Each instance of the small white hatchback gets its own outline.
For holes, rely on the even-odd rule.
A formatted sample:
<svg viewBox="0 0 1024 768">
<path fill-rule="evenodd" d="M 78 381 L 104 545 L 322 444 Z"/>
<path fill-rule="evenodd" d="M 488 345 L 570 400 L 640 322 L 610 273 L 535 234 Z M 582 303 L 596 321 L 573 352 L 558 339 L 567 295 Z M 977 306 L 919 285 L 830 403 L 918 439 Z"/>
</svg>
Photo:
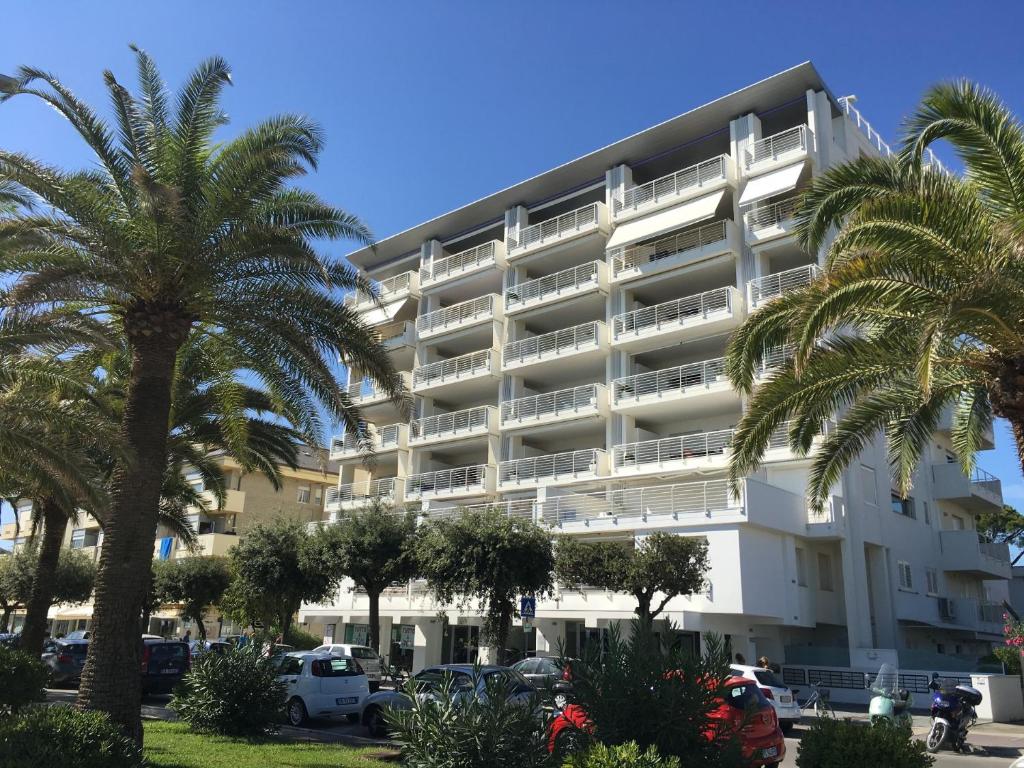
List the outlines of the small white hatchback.
<svg viewBox="0 0 1024 768">
<path fill-rule="evenodd" d="M 289 723 L 294 726 L 300 726 L 309 718 L 345 715 L 355 721 L 369 692 L 367 676 L 358 662 L 350 657 L 315 651 L 301 651 L 286 654 L 281 660 L 278 670 L 278 678 L 287 684 L 287 699 L 286 712 Z"/>
</svg>

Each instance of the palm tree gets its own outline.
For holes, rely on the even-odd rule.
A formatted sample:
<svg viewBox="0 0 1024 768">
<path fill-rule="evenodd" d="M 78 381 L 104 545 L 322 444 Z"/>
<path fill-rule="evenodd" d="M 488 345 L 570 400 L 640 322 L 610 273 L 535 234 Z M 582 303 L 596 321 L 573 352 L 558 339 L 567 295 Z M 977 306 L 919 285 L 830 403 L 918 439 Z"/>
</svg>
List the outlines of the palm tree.
<svg viewBox="0 0 1024 768">
<path fill-rule="evenodd" d="M 342 261 L 319 254 L 313 240 L 347 238 L 366 243 L 371 235 L 358 218 L 326 204 L 314 194 L 290 186 L 291 181 L 315 166 L 323 144 L 322 130 L 307 118 L 289 115 L 274 117 L 229 140 L 214 142 L 214 132 L 227 122 L 218 100 L 231 75 L 227 63 L 217 56 L 204 62 L 189 76 L 174 104 L 151 58 L 136 48 L 141 97 L 134 97 L 109 71 L 104 74 L 116 115 L 116 134 L 51 73 L 22 67 L 13 84 L 5 82 L 6 98 L 28 94 L 53 107 L 72 125 L 95 155 L 96 170 L 64 172 L 17 153 L 0 151 L 0 181 L 21 208 L 0 222 L 0 272 L 17 276 L 0 303 L 27 314 L 55 305 L 121 324 L 132 357 L 120 431 L 130 458 L 115 467 L 95 592 L 94 630 L 79 695 L 80 707 L 104 710 L 141 744 L 139 654 L 135 620 L 142 608 L 168 451 L 168 431 L 177 353 L 198 323 L 210 338 L 211 354 L 231 359 L 233 370 L 246 370 L 298 418 L 295 427 L 316 444 L 323 426 L 318 405 L 356 434 L 364 432 L 358 410 L 333 375 L 333 363 L 340 358 L 368 375 L 399 404 L 406 400 L 402 384 L 377 336 L 339 296 L 338 290 L 374 290 Z M 26 207 L 38 199 L 48 206 L 38 213 Z"/>
<path fill-rule="evenodd" d="M 900 156 L 880 159 L 863 158 L 825 172 L 805 193 L 797 219 L 801 245 L 812 255 L 827 246 L 824 271 L 806 287 L 776 299 L 748 319 L 730 341 L 726 368 L 735 386 L 753 396 L 736 432 L 730 471 L 734 483 L 757 465 L 773 432 L 789 419 L 789 440 L 794 450 L 807 452 L 828 421 L 839 413 L 837 426 L 827 434 L 813 462 L 808 490 L 814 504 L 822 505 L 843 471 L 880 432 L 884 433 L 896 483 L 904 497 L 943 413 L 953 408 L 952 442 L 965 472 L 972 472 L 976 453 L 995 415 L 1009 419 L 1023 467 L 1024 463 L 1024 128 L 993 93 L 966 81 L 933 86 L 908 122 Z M 922 162 L 925 148 L 945 138 L 965 166 L 962 177 Z M 755 389 L 754 373 L 768 350 L 791 346 L 793 359 Z"/>
</svg>

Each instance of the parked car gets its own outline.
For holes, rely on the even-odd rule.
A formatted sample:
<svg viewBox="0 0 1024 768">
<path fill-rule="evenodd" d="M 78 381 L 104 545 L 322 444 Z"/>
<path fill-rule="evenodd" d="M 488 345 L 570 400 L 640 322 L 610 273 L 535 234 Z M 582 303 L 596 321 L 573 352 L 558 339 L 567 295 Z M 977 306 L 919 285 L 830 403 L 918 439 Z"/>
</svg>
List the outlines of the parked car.
<svg viewBox="0 0 1024 768">
<path fill-rule="evenodd" d="M 323 652 L 355 658 L 366 673 L 371 693 L 379 689 L 382 676 L 382 662 L 378 653 L 368 646 L 348 644 L 331 644 L 319 646 L 313 652 Z"/>
<path fill-rule="evenodd" d="M 91 630 L 76 630 L 67 634 L 61 639 L 70 640 L 89 640 L 91 636 Z"/>
<path fill-rule="evenodd" d="M 738 665 L 734 665 L 729 668 L 734 675 L 757 682 L 763 695 L 771 704 L 775 710 L 779 721 L 780 727 L 784 733 L 788 733 L 801 720 L 801 711 L 795 696 L 790 688 L 771 670 L 760 667 Z"/>
<path fill-rule="evenodd" d="M 419 696 L 440 698 L 446 689 L 453 696 L 467 696 L 474 692 L 474 666 L 470 664 L 449 664 L 426 667 L 411 678 Z M 382 690 L 372 694 L 367 698 L 360 715 L 360 722 L 369 730 L 371 737 L 384 738 L 388 732 L 384 713 L 386 709 L 406 710 L 411 709 L 413 703 L 403 690 Z M 485 699 L 487 687 L 497 675 L 506 678 L 511 684 L 510 699 L 515 702 L 526 704 L 537 694 L 537 689 L 519 673 L 507 667 L 486 665 L 479 668 L 480 674 L 476 681 L 475 695 Z"/>
<path fill-rule="evenodd" d="M 189 643 L 190 656 L 194 657 L 210 653 L 223 654 L 234 648 L 232 644 L 224 641 L 214 640 L 194 640 Z"/>
<path fill-rule="evenodd" d="M 572 672 L 572 660 L 552 657 L 534 657 L 521 660 L 510 667 L 518 672 L 542 693 L 546 693 L 554 696 L 554 703 L 557 708 L 562 709 L 567 705 L 566 690 L 571 690 Z M 554 684 L 560 681 L 568 684 L 568 686 L 560 686 L 558 691 L 553 690 Z"/>
<path fill-rule="evenodd" d="M 0 645 L 1 645 L 10 649 L 17 649 L 20 643 L 20 632 L 15 633 L 0 633 Z"/>
<path fill-rule="evenodd" d="M 89 640 L 70 640 L 66 638 L 58 640 L 48 640 L 44 642 L 41 660 L 50 670 L 51 680 L 52 685 L 61 685 L 76 684 L 80 678 L 85 662 L 89 644 Z"/>
<path fill-rule="evenodd" d="M 713 727 L 706 735 L 710 740 L 722 733 L 735 734 L 739 737 L 743 757 L 747 764 L 753 766 L 773 766 L 781 764 L 785 754 L 785 742 L 774 707 L 763 694 L 758 683 L 744 677 L 734 676 L 724 682 L 723 702 L 709 713 Z"/>
<path fill-rule="evenodd" d="M 278 670 L 278 679 L 287 683 L 287 696 L 286 713 L 289 724 L 299 726 L 312 717 L 322 717 L 344 715 L 352 722 L 356 721 L 369 694 L 368 681 L 364 671 L 355 659 L 323 652 L 301 651 L 287 653 L 281 660 Z"/>
<path fill-rule="evenodd" d="M 182 679 L 190 667 L 191 656 L 188 644 L 180 640 L 168 640 L 152 638 L 144 638 L 141 666 L 143 694 L 160 693 L 169 693 Z"/>
</svg>

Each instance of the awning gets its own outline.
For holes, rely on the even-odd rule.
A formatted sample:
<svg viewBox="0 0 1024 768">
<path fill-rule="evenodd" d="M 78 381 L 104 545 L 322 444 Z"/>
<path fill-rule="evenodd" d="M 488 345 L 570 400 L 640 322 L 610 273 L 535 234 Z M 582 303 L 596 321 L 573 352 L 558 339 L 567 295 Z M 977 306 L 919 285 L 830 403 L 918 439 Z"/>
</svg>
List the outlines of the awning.
<svg viewBox="0 0 1024 768">
<path fill-rule="evenodd" d="M 675 207 L 617 226 L 609 239 L 606 247 L 610 249 L 649 239 L 659 235 L 713 217 L 725 193 L 725 189 Z"/>
<path fill-rule="evenodd" d="M 799 163 L 754 178 L 747 182 L 739 200 L 739 205 L 746 205 L 794 189 L 805 167 L 803 163 Z"/>
</svg>

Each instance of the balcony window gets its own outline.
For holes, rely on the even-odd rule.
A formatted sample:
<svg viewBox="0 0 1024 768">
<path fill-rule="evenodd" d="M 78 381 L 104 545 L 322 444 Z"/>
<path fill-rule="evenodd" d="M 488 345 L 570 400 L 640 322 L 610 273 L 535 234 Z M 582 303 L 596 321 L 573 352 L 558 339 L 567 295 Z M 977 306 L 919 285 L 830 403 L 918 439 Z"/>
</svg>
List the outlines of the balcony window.
<svg viewBox="0 0 1024 768">
<path fill-rule="evenodd" d="M 927 593 L 932 596 L 937 595 L 938 593 L 938 577 L 937 570 L 933 568 L 927 568 L 926 573 Z"/>
<path fill-rule="evenodd" d="M 817 559 L 818 563 L 818 568 L 819 590 L 831 592 L 834 590 L 832 559 L 830 555 L 825 553 L 818 553 Z"/>
<path fill-rule="evenodd" d="M 311 491 L 310 487 L 306 486 L 299 486 L 297 494 L 297 502 L 301 504 L 309 504 L 311 497 Z"/>
<path fill-rule="evenodd" d="M 913 498 L 909 497 L 905 499 L 901 498 L 896 492 L 891 493 L 891 505 L 892 511 L 896 514 L 904 516 L 911 519 L 916 519 L 916 515 Z"/>
</svg>

